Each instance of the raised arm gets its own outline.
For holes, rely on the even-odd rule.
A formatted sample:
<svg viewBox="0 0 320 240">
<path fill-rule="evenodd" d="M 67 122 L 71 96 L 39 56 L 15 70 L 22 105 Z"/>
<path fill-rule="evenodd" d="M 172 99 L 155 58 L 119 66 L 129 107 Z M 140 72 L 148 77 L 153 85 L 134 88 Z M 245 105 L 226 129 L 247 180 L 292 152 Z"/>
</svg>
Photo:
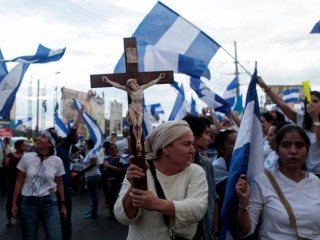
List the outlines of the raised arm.
<svg viewBox="0 0 320 240">
<path fill-rule="evenodd" d="M 142 91 L 143 90 L 155 84 L 165 77 L 165 73 L 160 73 L 159 77 L 153 80 L 148 83 L 141 86 Z"/>
<path fill-rule="evenodd" d="M 219 131 L 220 129 L 224 128 L 223 126 L 216 117 L 214 113 L 214 111 L 211 107 L 209 108 L 210 114 L 210 115 L 214 124 Z"/>
<path fill-rule="evenodd" d="M 272 91 L 270 87 L 266 84 L 260 76 L 258 78 L 258 84 L 264 91 L 272 100 L 283 112 L 289 119 L 296 123 L 297 121 L 297 113 L 286 104 L 282 99 L 282 98 Z"/>
<path fill-rule="evenodd" d="M 127 91 L 126 87 L 110 80 L 107 76 L 102 76 L 101 78 L 103 82 L 107 82 L 108 83 L 114 87 L 115 87 L 122 90 Z"/>
</svg>

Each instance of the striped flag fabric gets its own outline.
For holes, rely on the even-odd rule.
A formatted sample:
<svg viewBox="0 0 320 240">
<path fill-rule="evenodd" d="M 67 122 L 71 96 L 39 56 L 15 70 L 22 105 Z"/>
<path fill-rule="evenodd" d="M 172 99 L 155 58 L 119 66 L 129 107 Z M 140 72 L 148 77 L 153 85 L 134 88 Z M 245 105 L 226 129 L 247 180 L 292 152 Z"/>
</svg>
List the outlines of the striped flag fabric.
<svg viewBox="0 0 320 240">
<path fill-rule="evenodd" d="M 147 108 L 145 104 L 145 98 L 143 98 L 143 125 L 144 133 L 144 137 L 148 136 L 152 130 L 152 126 L 150 121 L 149 118 L 149 114 L 147 110 Z"/>
<path fill-rule="evenodd" d="M 103 141 L 103 134 L 99 126 L 95 120 L 86 112 L 85 111 L 82 115 L 82 119 L 86 126 L 89 132 L 90 137 L 94 142 L 94 147 L 91 151 L 95 154 L 97 153 Z M 77 110 L 80 111 L 82 105 L 79 100 L 73 98 L 73 103 Z"/>
<path fill-rule="evenodd" d="M 320 33 L 320 21 L 318 21 L 314 26 L 311 31 L 310 34 L 319 33 Z"/>
<path fill-rule="evenodd" d="M 54 115 L 54 127 L 57 132 L 58 135 L 62 137 L 66 137 L 68 133 L 69 132 L 67 128 L 63 122 L 59 117 L 57 112 L 55 112 Z"/>
<path fill-rule="evenodd" d="M 235 111 L 240 115 L 242 114 L 243 110 L 243 98 L 241 94 L 237 99 L 235 105 L 234 103 L 233 111 Z"/>
<path fill-rule="evenodd" d="M 178 90 L 178 94 L 175 101 L 173 108 L 169 117 L 168 121 L 175 121 L 182 120 L 185 115 L 190 111 L 190 104 L 186 101 L 184 89 L 183 85 L 182 83 Z"/>
<path fill-rule="evenodd" d="M 154 103 L 156 104 L 146 105 L 146 109 L 148 113 L 152 115 L 157 121 L 161 119 L 160 118 L 159 114 L 164 114 L 164 111 L 160 103 Z"/>
<path fill-rule="evenodd" d="M 17 120 L 16 124 L 15 122 L 15 127 L 13 128 L 16 128 L 32 120 L 32 117 L 29 117 L 25 118 Z"/>
<path fill-rule="evenodd" d="M 238 197 L 235 190 L 235 186 L 241 174 L 247 175 L 249 181 L 257 174 L 264 171 L 264 164 L 263 141 L 262 126 L 260 120 L 259 100 L 256 89 L 257 81 L 257 70 L 255 70 L 248 88 L 246 102 L 245 110 L 243 115 L 231 161 L 227 185 L 221 215 L 227 231 L 221 239 L 240 239 L 237 232 L 236 222 L 236 218 L 238 210 Z"/>
<path fill-rule="evenodd" d="M 150 12 L 146 16 L 131 37 L 136 37 L 137 41 L 138 49 L 139 71 L 151 71 L 172 70 L 177 73 L 183 73 L 196 78 L 205 77 L 210 80 L 210 72 L 207 66 L 220 47 L 220 45 L 194 25 L 161 2 L 157 2 Z M 115 68 L 114 73 L 125 73 L 125 59 L 123 54 Z"/>
<path fill-rule="evenodd" d="M 193 96 L 191 96 L 191 105 L 190 114 L 195 115 L 199 115 L 197 108 L 195 98 L 194 100 Z"/>
<path fill-rule="evenodd" d="M 286 103 L 295 103 L 299 102 L 299 98 L 300 92 L 299 88 L 293 88 L 295 89 L 291 89 L 283 91 L 283 101 Z"/>
<path fill-rule="evenodd" d="M 8 60 L 8 62 L 12 62 L 29 63 L 29 64 L 36 63 L 45 63 L 49 62 L 56 61 L 60 60 L 63 56 L 65 52 L 66 48 L 54 50 L 52 50 L 40 44 L 39 45 L 37 51 L 35 55 L 23 56 L 18 57 L 11 60 Z"/>
<path fill-rule="evenodd" d="M 20 63 L 17 65 L 9 72 L 4 76 L 0 83 L 0 90 L 1 94 L 0 101 L 0 119 L 8 119 L 10 115 L 10 112 L 14 103 L 17 92 L 21 84 L 23 78 L 29 66 L 29 64 L 25 63 Z"/>
<path fill-rule="evenodd" d="M 221 97 L 212 91 L 204 84 L 202 80 L 198 79 L 191 78 L 190 85 L 191 88 L 195 91 L 198 96 L 198 98 L 204 102 L 210 107 L 211 107 L 216 111 L 217 111 L 227 114 L 225 115 L 230 115 L 230 112 L 231 108 L 230 104 Z"/>
<path fill-rule="evenodd" d="M 235 79 L 233 79 L 227 87 L 224 93 L 223 92 L 223 97 L 232 107 L 235 103 L 235 100 L 237 96 L 237 89 L 239 88 L 239 84 L 237 76 Z"/>
</svg>

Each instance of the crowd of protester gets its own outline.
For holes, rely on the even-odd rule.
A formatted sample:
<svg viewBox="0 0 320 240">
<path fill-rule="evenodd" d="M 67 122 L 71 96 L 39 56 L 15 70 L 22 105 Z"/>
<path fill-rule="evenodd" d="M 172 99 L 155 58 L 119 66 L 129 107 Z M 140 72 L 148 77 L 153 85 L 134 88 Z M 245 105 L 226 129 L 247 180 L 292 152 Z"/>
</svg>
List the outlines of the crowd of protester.
<svg viewBox="0 0 320 240">
<path fill-rule="evenodd" d="M 83 217 L 88 220 L 98 218 L 100 205 L 110 208 L 106 219 L 116 220 L 129 226 L 128 239 L 194 239 L 215 240 L 223 235 L 224 224 L 221 215 L 232 159 L 241 119 L 235 112 L 219 121 L 211 108 L 204 108 L 201 116 L 187 115 L 180 121 L 163 123 L 152 130 L 145 140 L 146 171 L 131 162 L 130 152 L 131 140 L 128 128 L 124 129 L 124 138 L 118 141 L 115 135 L 104 141 L 100 151 L 93 151 L 95 141 L 76 135 L 84 109 L 81 109 L 73 126 L 66 138 L 59 137 L 53 128 L 44 131 L 36 140 L 33 152 L 25 153 L 25 144 L 22 139 L 14 143 L 14 151 L 7 147 L 11 140 L 7 138 L 2 141 L 0 157 L 0 188 L 2 197 L 7 196 L 6 213 L 7 217 L 6 226 L 10 227 L 14 218 L 21 227 L 24 239 L 33 239 L 38 233 L 38 221 L 42 223 L 47 239 L 72 239 L 72 195 L 85 192 L 90 196 L 89 210 L 83 212 Z M 320 92 L 311 91 L 311 102 L 306 102 L 303 114 L 291 109 L 259 76 L 258 84 L 273 101 L 276 105 L 269 111 L 262 112 L 260 117 L 263 136 L 264 166 L 265 172 L 255 176 L 250 183 L 245 175 L 241 175 L 235 187 L 238 198 L 237 226 L 239 235 L 245 239 L 256 233 L 259 239 L 320 239 L 320 130 Z M 147 176 L 148 190 L 143 190 L 132 187 L 134 180 Z M 103 191 L 104 202 L 99 204 L 99 188 Z"/>
</svg>

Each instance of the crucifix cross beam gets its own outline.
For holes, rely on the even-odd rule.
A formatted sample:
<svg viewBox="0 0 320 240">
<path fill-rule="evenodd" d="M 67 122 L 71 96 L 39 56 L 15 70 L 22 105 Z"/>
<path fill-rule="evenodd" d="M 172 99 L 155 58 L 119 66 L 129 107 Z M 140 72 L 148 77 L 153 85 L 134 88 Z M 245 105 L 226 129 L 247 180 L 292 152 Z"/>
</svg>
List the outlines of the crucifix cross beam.
<svg viewBox="0 0 320 240">
<path fill-rule="evenodd" d="M 143 109 L 142 105 L 143 99 L 143 90 L 155 84 L 173 83 L 173 71 L 140 72 L 139 72 L 137 48 L 136 38 L 124 38 L 125 63 L 126 67 L 126 73 L 108 74 L 101 74 L 91 75 L 91 88 L 110 87 L 115 87 L 128 92 L 128 111 L 127 116 L 130 124 L 131 146 L 131 151 L 134 156 L 133 162 L 145 171 L 146 171 L 145 164 L 143 131 Z M 146 177 L 142 179 L 138 179 L 134 181 L 134 187 L 146 190 L 147 188 L 147 184 Z"/>
</svg>

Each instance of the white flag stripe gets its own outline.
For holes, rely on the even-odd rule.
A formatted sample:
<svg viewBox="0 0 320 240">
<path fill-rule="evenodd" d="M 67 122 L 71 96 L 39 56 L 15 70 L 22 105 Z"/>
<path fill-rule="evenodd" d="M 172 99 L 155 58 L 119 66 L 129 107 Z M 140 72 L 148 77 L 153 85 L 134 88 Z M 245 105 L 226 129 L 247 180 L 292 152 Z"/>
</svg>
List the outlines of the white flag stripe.
<svg viewBox="0 0 320 240">
<path fill-rule="evenodd" d="M 165 48 L 169 50 L 174 51 L 181 53 L 185 53 L 193 42 L 200 32 L 199 29 L 196 28 L 187 21 L 184 19 L 180 17 L 178 17 L 176 21 L 173 24 L 167 31 L 159 40 L 156 44 L 155 46 L 159 48 Z M 181 33 L 185 33 L 186 34 L 181 34 Z"/>
<path fill-rule="evenodd" d="M 178 64 L 179 54 L 175 52 L 168 51 L 160 49 L 158 49 L 151 45 L 147 45 L 144 58 L 145 71 L 154 71 L 154 69 L 157 69 L 157 71 L 167 70 L 171 70 L 175 72 L 179 71 L 178 70 Z"/>
</svg>

